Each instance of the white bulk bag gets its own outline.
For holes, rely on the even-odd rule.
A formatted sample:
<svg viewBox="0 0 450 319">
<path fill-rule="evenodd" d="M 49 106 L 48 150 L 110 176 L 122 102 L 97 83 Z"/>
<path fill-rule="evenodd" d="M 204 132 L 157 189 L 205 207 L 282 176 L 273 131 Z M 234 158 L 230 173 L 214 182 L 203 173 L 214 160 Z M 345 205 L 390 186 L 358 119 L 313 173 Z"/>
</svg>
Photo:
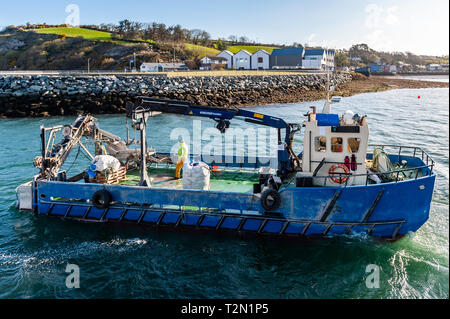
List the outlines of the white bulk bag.
<svg viewBox="0 0 450 319">
<path fill-rule="evenodd" d="M 188 161 L 187 160 L 184 164 L 183 169 L 183 189 L 192 189 L 192 167 Z"/>
<path fill-rule="evenodd" d="M 119 161 L 115 157 L 108 155 L 98 155 L 100 156 L 96 156 L 91 163 L 96 165 L 96 171 L 101 172 L 105 171 L 106 169 L 110 168 L 114 171 L 120 170 L 119 169 L 121 165 Z"/>
<path fill-rule="evenodd" d="M 209 190 L 210 186 L 210 170 L 208 165 L 202 162 L 198 163 L 200 164 L 194 166 L 189 164 L 185 164 L 183 170 L 183 189 L 205 190 Z"/>
</svg>

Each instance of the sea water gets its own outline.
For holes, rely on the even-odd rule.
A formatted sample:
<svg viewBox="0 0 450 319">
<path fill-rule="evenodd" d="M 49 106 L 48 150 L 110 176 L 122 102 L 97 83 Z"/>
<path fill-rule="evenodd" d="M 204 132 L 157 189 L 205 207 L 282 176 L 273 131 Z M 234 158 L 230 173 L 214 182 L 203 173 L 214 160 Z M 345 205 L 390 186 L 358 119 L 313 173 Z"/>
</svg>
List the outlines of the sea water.
<svg viewBox="0 0 450 319">
<path fill-rule="evenodd" d="M 39 127 L 71 123 L 74 117 L 60 117 L 40 119 L 0 119 L 0 134 L 2 149 L 0 156 L 0 298 L 449 298 L 449 292 L 449 93 L 449 89 L 406 89 L 359 95 L 343 99 L 341 103 L 332 105 L 333 110 L 342 113 L 348 109 L 368 117 L 371 143 L 409 145 L 423 147 L 436 162 L 437 181 L 429 221 L 416 232 L 392 243 L 364 236 L 346 236 L 323 239 L 291 241 L 197 233 L 157 232 L 144 228 L 81 223 L 37 216 L 17 210 L 15 188 L 37 173 L 31 162 L 40 152 Z M 173 143 L 167 140 L 173 127 L 193 128 L 193 119 L 174 115 L 165 115 L 149 120 L 148 144 L 168 153 Z M 301 123 L 309 107 L 313 105 L 321 109 L 323 101 L 314 102 L 256 107 L 251 110 L 284 118 L 289 122 Z M 98 116 L 101 127 L 125 136 L 124 116 L 116 115 Z M 80 271 L 80 289 L 69 289 L 66 285 L 68 264 L 78 266 Z M 76 164 L 72 165 L 77 153 L 74 149 L 64 168 L 75 171 L 85 168 L 86 159 L 80 154 Z M 379 272 L 379 289 L 366 283 L 374 266 Z M 299 151 L 303 140 L 301 134 L 296 136 L 294 148 Z M 231 123 L 243 128 L 252 127 L 248 123 Z M 204 119 L 201 124 L 213 126 L 210 120 Z"/>
</svg>

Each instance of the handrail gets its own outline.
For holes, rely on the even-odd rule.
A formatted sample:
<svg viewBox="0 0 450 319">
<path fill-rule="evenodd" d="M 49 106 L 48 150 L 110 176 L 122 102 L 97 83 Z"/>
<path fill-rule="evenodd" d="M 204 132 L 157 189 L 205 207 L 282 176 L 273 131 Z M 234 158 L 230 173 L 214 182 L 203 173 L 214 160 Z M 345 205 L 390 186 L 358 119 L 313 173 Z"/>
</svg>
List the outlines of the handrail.
<svg viewBox="0 0 450 319">
<path fill-rule="evenodd" d="M 431 172 L 432 173 L 435 163 L 435 162 L 427 152 L 420 147 L 416 146 L 396 145 L 392 145 L 372 144 L 367 145 L 370 147 L 382 147 L 384 150 L 385 146 L 387 148 L 399 148 L 398 158 L 399 156 L 399 159 L 402 155 L 401 151 L 403 150 L 401 149 L 410 149 L 414 150 L 413 155 L 413 157 L 416 157 L 417 151 L 421 151 L 421 159 L 424 163 L 425 158 L 427 166 L 430 166 Z M 431 164 L 428 163 L 431 161 Z"/>
<path fill-rule="evenodd" d="M 393 145 L 369 144 L 369 147 L 393 148 L 397 148 L 399 149 L 398 153 L 399 161 L 403 151 L 406 149 L 413 150 L 413 157 L 416 158 L 417 151 L 421 152 L 421 160 L 426 164 L 421 166 L 416 167 L 395 169 L 391 171 L 383 172 L 375 172 L 369 171 L 364 174 L 357 174 L 334 172 L 333 175 L 319 176 L 314 176 L 314 178 L 321 178 L 325 179 L 325 186 L 328 179 L 337 175 L 341 178 L 346 177 L 366 177 L 366 184 L 368 186 L 369 176 L 377 176 L 377 177 L 395 174 L 395 183 L 399 182 L 399 177 L 400 173 L 411 172 L 416 172 L 414 179 L 418 179 L 419 171 L 422 170 L 426 170 L 426 176 L 430 176 L 433 174 L 433 170 L 435 162 L 428 153 L 421 148 L 413 146 Z M 346 184 L 340 187 L 347 187 L 349 178 L 347 178 L 345 183 Z"/>
</svg>

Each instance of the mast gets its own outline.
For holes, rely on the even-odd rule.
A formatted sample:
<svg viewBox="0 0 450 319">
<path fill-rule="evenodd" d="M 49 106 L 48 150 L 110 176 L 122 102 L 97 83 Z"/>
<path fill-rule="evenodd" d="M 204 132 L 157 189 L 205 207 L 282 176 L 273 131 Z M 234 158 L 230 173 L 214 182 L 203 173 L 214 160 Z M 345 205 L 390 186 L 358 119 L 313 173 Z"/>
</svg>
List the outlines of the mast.
<svg viewBox="0 0 450 319">
<path fill-rule="evenodd" d="M 330 78 L 329 69 L 327 65 L 327 63 L 325 63 L 325 65 L 327 72 L 327 78 L 326 91 L 327 89 L 326 96 L 326 100 L 323 108 L 322 113 L 330 113 L 331 108 L 330 104 Z M 326 60 L 328 57 L 328 47 L 325 52 L 326 52 Z"/>
<path fill-rule="evenodd" d="M 329 69 L 327 65 L 328 53 L 328 47 L 326 50 L 326 61 L 325 65 L 327 72 L 327 96 L 326 98 L 328 103 L 330 100 L 330 95 L 329 97 L 330 89 L 330 78 Z"/>
</svg>

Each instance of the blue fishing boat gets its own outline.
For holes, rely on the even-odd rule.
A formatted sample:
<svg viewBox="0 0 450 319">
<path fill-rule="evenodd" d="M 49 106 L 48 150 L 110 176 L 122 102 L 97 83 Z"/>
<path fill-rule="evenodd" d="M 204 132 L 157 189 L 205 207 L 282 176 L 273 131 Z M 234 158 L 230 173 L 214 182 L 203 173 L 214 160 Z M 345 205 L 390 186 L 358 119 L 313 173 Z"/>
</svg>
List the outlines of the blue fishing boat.
<svg viewBox="0 0 450 319">
<path fill-rule="evenodd" d="M 288 123 L 283 119 L 246 110 L 231 108 L 227 109 L 195 105 L 189 102 L 141 97 L 138 103 L 128 105 L 126 120 L 131 122 L 134 129 L 140 132 L 140 141 L 134 141 L 137 148 L 129 148 L 132 143 L 100 128 L 97 120 L 91 115 L 81 115 L 70 125 L 51 127 L 41 127 L 41 153 L 33 162 L 39 172 L 31 181 L 18 187 L 18 205 L 21 210 L 29 210 L 38 215 L 88 222 L 146 225 L 151 228 L 205 230 L 287 237 L 302 237 L 362 234 L 391 239 L 396 239 L 408 233 L 417 231 L 428 219 L 436 176 L 433 170 L 435 163 L 422 148 L 414 146 L 386 145 L 369 145 L 368 118 L 348 111 L 341 115 L 331 112 L 332 101 L 328 99 L 320 114 L 314 106 L 306 113 L 303 123 Z M 146 147 L 146 130 L 153 116 L 161 113 L 178 114 L 183 116 L 208 118 L 216 122 L 218 131 L 225 133 L 234 120 L 243 120 L 251 124 L 274 128 L 278 131 L 278 149 L 276 158 L 241 156 L 216 156 L 212 158 L 203 154 L 190 154 L 184 167 L 182 179 L 174 179 L 176 162 L 168 154 Z M 93 160 L 86 164 L 86 170 L 75 176 L 69 176 L 61 169 L 71 151 L 77 147 Z M 189 169 L 195 170 L 195 162 L 202 163 L 198 170 L 204 182 L 199 187 L 187 182 Z M 303 130 L 304 137 L 303 150 L 294 151 L 293 146 L 294 136 Z M 95 155 L 84 145 L 86 139 L 94 140 Z"/>
</svg>

